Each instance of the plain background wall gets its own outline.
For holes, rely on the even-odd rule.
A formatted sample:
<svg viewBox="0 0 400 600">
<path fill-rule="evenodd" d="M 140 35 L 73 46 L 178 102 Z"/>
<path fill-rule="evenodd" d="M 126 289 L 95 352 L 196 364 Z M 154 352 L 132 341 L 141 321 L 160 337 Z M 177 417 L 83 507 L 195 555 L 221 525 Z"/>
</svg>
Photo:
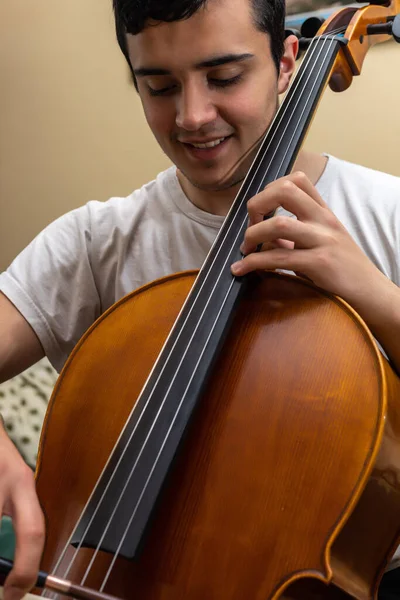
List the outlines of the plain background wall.
<svg viewBox="0 0 400 600">
<path fill-rule="evenodd" d="M 110 0 L 1 0 L 0 7 L 0 269 L 5 268 L 16 254 L 48 223 L 63 213 L 92 199 L 104 200 L 113 195 L 125 195 L 150 179 L 169 165 L 148 130 L 143 117 L 140 102 L 129 80 L 125 63 L 115 41 Z M 400 122 L 397 109 L 400 92 L 400 46 L 390 41 L 370 51 L 361 77 L 355 79 L 350 90 L 341 94 L 326 92 L 307 141 L 307 147 L 319 151 L 326 151 L 346 159 L 400 175 L 397 143 L 400 138 Z"/>
</svg>

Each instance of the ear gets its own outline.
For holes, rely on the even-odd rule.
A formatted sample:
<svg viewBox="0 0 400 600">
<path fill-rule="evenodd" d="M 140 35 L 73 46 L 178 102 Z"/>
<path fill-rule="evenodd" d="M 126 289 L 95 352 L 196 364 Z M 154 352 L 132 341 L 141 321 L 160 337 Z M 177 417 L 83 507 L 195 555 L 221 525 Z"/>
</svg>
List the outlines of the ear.
<svg viewBox="0 0 400 600">
<path fill-rule="evenodd" d="M 296 35 L 289 35 L 285 40 L 284 44 L 285 46 L 284 53 L 280 61 L 280 71 L 278 81 L 278 93 L 280 94 L 284 93 L 287 89 L 291 78 L 295 70 L 295 62 L 298 51 L 299 44 Z"/>
</svg>

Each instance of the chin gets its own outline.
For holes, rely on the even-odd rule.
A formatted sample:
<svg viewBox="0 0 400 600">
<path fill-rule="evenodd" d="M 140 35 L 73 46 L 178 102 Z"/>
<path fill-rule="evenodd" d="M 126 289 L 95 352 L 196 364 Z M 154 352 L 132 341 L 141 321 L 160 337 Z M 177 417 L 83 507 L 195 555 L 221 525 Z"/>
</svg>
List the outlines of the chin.
<svg viewBox="0 0 400 600">
<path fill-rule="evenodd" d="M 177 167 L 190 184 L 199 189 L 206 191 L 221 191 L 229 189 L 242 182 L 247 172 L 244 168 L 236 169 L 232 169 L 232 165 L 223 167 L 214 163 L 199 169 L 194 169 L 186 165 L 187 168 L 178 164 Z"/>
<path fill-rule="evenodd" d="M 241 183 L 244 177 L 239 177 L 239 175 L 232 177 L 225 181 L 223 181 L 223 177 L 203 177 L 203 178 L 192 176 L 191 174 L 180 169 L 183 174 L 190 184 L 198 189 L 208 192 L 221 192 L 232 188 Z"/>
<path fill-rule="evenodd" d="M 241 184 L 242 180 L 242 179 L 238 180 L 229 181 L 223 184 L 216 182 L 208 184 L 202 185 L 196 186 L 205 191 L 214 192 L 223 192 L 227 190 L 231 189 Z"/>
</svg>

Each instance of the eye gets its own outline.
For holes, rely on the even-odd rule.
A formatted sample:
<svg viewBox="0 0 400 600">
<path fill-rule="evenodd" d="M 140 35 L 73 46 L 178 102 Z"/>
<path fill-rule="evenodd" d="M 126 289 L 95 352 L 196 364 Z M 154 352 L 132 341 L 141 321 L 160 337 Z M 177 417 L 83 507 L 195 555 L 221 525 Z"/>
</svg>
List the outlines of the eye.
<svg viewBox="0 0 400 600">
<path fill-rule="evenodd" d="M 151 88 L 148 84 L 148 87 L 147 85 L 148 91 L 151 96 L 163 96 L 167 95 L 172 92 L 175 88 L 177 86 L 170 86 L 159 89 L 157 89 Z"/>
<path fill-rule="evenodd" d="M 242 79 L 242 74 L 239 74 L 235 76 L 227 79 L 215 78 L 210 78 L 209 81 L 210 84 L 216 87 L 224 88 L 235 84 L 240 82 Z"/>
</svg>

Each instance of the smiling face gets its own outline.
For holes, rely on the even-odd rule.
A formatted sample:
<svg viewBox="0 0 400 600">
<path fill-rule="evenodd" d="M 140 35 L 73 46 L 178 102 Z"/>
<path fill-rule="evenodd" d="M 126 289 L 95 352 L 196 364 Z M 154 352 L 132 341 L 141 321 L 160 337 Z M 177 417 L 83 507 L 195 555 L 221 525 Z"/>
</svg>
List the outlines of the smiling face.
<svg viewBox="0 0 400 600">
<path fill-rule="evenodd" d="M 279 77 L 271 53 L 269 36 L 255 27 L 250 0 L 211 0 L 189 19 L 167 23 L 150 23 L 140 34 L 127 36 L 130 60 L 138 82 L 138 89 L 148 124 L 164 152 L 177 167 L 185 180 L 185 188 L 209 191 L 219 191 L 233 186 L 242 180 L 249 166 L 242 158 L 266 131 L 276 111 L 278 95 L 286 89 L 294 66 L 294 45 L 287 45 Z"/>
</svg>

